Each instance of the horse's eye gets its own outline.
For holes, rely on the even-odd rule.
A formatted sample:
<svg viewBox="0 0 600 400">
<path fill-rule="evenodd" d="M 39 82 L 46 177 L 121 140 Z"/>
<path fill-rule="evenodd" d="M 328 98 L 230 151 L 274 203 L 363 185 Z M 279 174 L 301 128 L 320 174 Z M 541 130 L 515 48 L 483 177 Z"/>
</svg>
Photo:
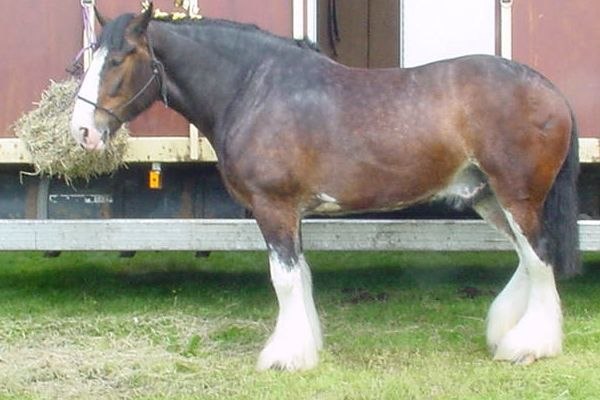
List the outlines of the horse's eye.
<svg viewBox="0 0 600 400">
<path fill-rule="evenodd" d="M 110 67 L 116 67 L 123 63 L 124 57 L 116 56 L 112 56 L 114 57 L 110 57 L 108 61 Z"/>
</svg>

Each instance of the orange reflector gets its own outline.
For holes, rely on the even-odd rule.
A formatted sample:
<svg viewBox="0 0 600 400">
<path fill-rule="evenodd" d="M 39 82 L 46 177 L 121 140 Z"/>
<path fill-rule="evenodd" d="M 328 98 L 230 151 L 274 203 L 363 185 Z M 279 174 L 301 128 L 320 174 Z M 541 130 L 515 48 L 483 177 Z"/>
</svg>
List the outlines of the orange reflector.
<svg viewBox="0 0 600 400">
<path fill-rule="evenodd" d="M 149 176 L 148 183 L 149 188 L 157 190 L 162 189 L 162 179 L 160 163 L 153 163 L 152 168 L 149 172 Z"/>
</svg>

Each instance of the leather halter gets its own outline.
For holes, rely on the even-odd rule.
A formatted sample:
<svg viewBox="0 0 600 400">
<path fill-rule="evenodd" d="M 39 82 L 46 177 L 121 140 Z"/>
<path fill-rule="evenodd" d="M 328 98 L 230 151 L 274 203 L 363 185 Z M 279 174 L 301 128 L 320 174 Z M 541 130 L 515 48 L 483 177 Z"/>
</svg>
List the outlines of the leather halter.
<svg viewBox="0 0 600 400">
<path fill-rule="evenodd" d="M 160 88 L 160 94 L 165 106 L 168 106 L 167 97 L 167 90 L 165 80 L 166 75 L 164 65 L 157 59 L 149 37 L 150 36 L 146 35 L 148 45 L 151 58 L 152 75 L 148 80 L 128 101 L 123 104 L 118 106 L 116 109 L 121 109 L 131 104 L 141 96 L 155 79 L 157 81 Z M 105 112 L 115 119 L 121 126 L 125 122 L 115 113 L 115 109 L 110 109 L 103 107 L 96 103 L 77 94 L 78 99 L 93 106 L 94 108 Z"/>
</svg>

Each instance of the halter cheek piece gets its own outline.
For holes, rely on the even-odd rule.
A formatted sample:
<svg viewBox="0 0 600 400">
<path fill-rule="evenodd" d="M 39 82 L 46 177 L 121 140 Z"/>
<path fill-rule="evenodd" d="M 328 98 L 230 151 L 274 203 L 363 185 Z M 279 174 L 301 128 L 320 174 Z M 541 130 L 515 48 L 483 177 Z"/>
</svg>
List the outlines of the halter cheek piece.
<svg viewBox="0 0 600 400">
<path fill-rule="evenodd" d="M 159 85 L 161 97 L 166 107 L 168 106 L 167 97 L 167 90 L 165 82 L 165 77 L 166 75 L 164 65 L 157 59 L 149 37 L 147 35 L 147 40 L 151 57 L 152 75 L 144 85 L 125 103 L 117 107 L 118 110 L 131 104 L 142 95 L 154 80 L 156 79 Z M 105 112 L 115 119 L 121 125 L 125 123 L 115 112 L 116 110 L 103 107 L 98 104 L 79 95 L 76 95 L 78 99 L 93 106 L 94 108 Z"/>
</svg>

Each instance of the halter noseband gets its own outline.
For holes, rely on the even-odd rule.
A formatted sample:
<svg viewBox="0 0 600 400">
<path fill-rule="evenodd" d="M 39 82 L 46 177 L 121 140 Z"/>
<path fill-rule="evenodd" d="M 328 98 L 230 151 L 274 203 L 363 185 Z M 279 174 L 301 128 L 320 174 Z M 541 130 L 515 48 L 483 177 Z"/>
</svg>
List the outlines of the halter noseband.
<svg viewBox="0 0 600 400">
<path fill-rule="evenodd" d="M 117 109 L 124 108 L 132 103 L 141 96 L 155 79 L 158 81 L 160 91 L 160 95 L 165 105 L 168 106 L 167 97 L 167 90 L 165 82 L 165 77 L 166 75 L 164 65 L 157 59 L 149 37 L 150 36 L 146 35 L 148 45 L 151 58 L 152 75 L 144 85 L 125 103 L 117 107 Z M 107 113 L 122 125 L 124 122 L 113 110 L 103 107 L 96 103 L 77 94 L 78 99 L 93 106 L 94 108 Z"/>
</svg>

